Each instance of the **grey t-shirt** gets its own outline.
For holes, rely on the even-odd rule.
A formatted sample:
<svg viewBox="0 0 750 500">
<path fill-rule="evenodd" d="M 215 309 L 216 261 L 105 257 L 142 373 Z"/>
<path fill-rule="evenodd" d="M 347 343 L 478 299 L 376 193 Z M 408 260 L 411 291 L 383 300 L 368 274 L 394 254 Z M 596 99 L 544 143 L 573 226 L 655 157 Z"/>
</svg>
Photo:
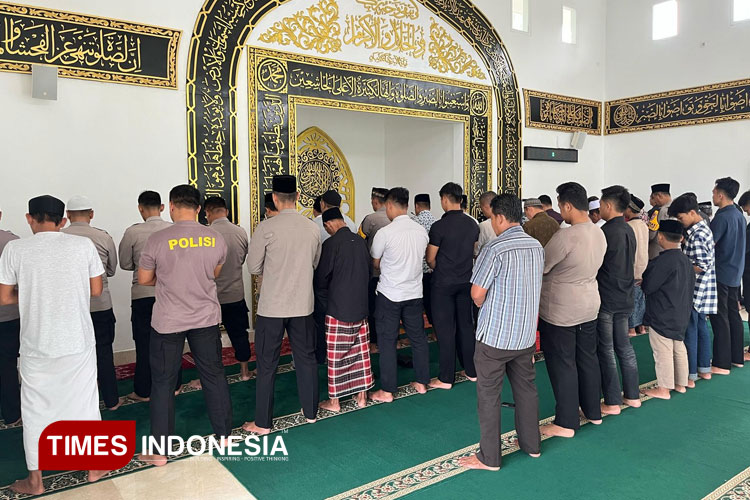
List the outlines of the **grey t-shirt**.
<svg viewBox="0 0 750 500">
<path fill-rule="evenodd" d="M 107 232 L 83 222 L 72 222 L 68 227 L 62 230 L 63 233 L 86 237 L 90 239 L 94 244 L 96 248 L 106 272 L 103 278 L 103 291 L 100 297 L 91 297 L 91 312 L 105 311 L 112 308 L 112 302 L 108 284 L 108 277 L 114 276 L 117 268 L 117 251 L 113 240 Z"/>
<path fill-rule="evenodd" d="M 60 232 L 41 232 L 31 237 L 12 241 L 7 244 L 0 258 L 0 283 L 18 286 L 21 325 L 20 338 L 20 353 L 22 357 L 55 358 L 82 353 L 95 346 L 94 330 L 90 312 L 90 279 L 104 274 L 103 265 L 95 247 L 89 239 Z"/>
<path fill-rule="evenodd" d="M 221 314 L 214 274 L 215 267 L 224 264 L 227 254 L 227 245 L 219 233 L 194 221 L 180 221 L 167 228 L 157 232 L 149 237 L 140 259 L 139 268 L 146 270 L 156 270 L 156 296 L 151 325 L 153 329 L 162 334 L 175 333 L 217 325 L 221 322 Z"/>
<path fill-rule="evenodd" d="M 245 299 L 244 289 L 243 268 L 248 252 L 248 237 L 246 231 L 226 218 L 222 218 L 214 221 L 209 227 L 222 235 L 227 245 L 227 254 L 226 261 L 216 282 L 218 298 L 221 305 L 238 302 Z"/>
<path fill-rule="evenodd" d="M 126 230 L 120 243 L 118 252 L 120 267 L 124 270 L 133 271 L 133 283 L 131 289 L 131 299 L 134 300 L 151 297 L 155 297 L 155 287 L 139 285 L 137 275 L 138 265 L 142 251 L 149 237 L 153 234 L 172 225 L 158 216 L 154 216 L 148 218 L 145 222 L 132 225 Z"/>
<path fill-rule="evenodd" d="M 6 322 L 15 320 L 19 318 L 18 305 L 9 305 L 7 306 L 0 306 L 0 322 Z M 19 237 L 10 231 L 0 230 L 0 257 L 6 245 L 11 241 L 19 239 Z"/>
</svg>

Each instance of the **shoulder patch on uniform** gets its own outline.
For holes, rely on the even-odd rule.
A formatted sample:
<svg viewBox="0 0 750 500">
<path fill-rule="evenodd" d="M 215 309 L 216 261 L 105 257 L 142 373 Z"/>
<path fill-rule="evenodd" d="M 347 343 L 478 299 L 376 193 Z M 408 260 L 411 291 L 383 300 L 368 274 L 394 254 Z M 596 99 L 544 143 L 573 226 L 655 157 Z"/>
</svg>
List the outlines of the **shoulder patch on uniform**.
<svg viewBox="0 0 750 500">
<path fill-rule="evenodd" d="M 650 231 L 658 231 L 659 229 L 659 211 L 658 209 L 653 212 L 652 216 L 647 224 Z"/>
</svg>

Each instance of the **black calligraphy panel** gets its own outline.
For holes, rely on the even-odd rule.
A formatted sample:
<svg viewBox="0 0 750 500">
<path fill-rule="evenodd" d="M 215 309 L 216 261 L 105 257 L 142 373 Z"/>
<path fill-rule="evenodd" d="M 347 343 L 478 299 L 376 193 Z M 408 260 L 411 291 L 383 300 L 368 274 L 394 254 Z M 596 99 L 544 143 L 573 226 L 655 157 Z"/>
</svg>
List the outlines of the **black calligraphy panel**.
<svg viewBox="0 0 750 500">
<path fill-rule="evenodd" d="M 611 101 L 606 103 L 606 134 L 612 134 L 716 122 L 750 118 L 750 80 L 742 80 L 662 93 Z"/>
<path fill-rule="evenodd" d="M 601 111 L 602 105 L 601 101 L 587 100 L 573 97 L 551 94 L 524 89 L 526 127 L 575 132 L 580 131 L 595 135 L 601 135 Z"/>
<path fill-rule="evenodd" d="M 177 88 L 176 75 L 176 58 L 181 32 L 165 28 L 5 3 L 0 3 L 0 70 L 29 73 L 33 64 L 40 64 L 58 66 L 60 76 L 168 88 Z"/>
</svg>

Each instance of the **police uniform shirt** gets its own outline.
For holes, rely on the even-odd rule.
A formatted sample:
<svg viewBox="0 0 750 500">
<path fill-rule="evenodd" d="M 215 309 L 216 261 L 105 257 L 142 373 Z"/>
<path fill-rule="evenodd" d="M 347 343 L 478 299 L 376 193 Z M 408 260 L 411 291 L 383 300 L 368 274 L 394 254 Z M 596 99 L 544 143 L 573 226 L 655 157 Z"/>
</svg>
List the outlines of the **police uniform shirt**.
<svg viewBox="0 0 750 500">
<path fill-rule="evenodd" d="M 314 302 L 313 289 L 313 276 L 320 257 L 321 249 L 320 234 L 317 224 L 292 209 L 284 209 L 276 216 L 260 223 L 255 230 L 250 241 L 247 263 L 250 274 L 263 275 L 263 283 L 258 304 L 258 315 L 271 318 L 284 318 L 303 317 L 312 314 Z"/>
<path fill-rule="evenodd" d="M 243 275 L 243 268 L 248 252 L 248 237 L 245 230 L 224 217 L 216 220 L 211 223 L 210 227 L 222 235 L 227 246 L 227 254 L 226 261 L 216 282 L 218 297 L 220 304 L 228 304 L 242 301 L 245 297 Z"/>
<path fill-rule="evenodd" d="M 215 326 L 221 322 L 221 313 L 214 273 L 216 267 L 224 264 L 227 256 L 227 247 L 223 237 L 217 232 L 194 221 L 179 221 L 169 227 L 150 236 L 139 261 L 139 268 L 146 270 L 154 270 L 156 275 L 155 302 L 151 325 L 153 329 L 162 334 L 176 333 L 190 330 Z"/>
<path fill-rule="evenodd" d="M 0 323 L 19 319 L 19 312 L 18 305 L 9 305 L 5 306 L 0 306 Z M 19 239 L 19 237 L 10 231 L 0 230 L 0 256 L 8 242 Z"/>
<path fill-rule="evenodd" d="M 103 290 L 101 296 L 97 297 L 91 297 L 91 312 L 105 311 L 112 308 L 112 302 L 110 292 L 108 286 L 108 277 L 114 276 L 116 271 L 118 262 L 117 251 L 112 237 L 105 231 L 92 226 L 84 222 L 72 222 L 68 227 L 62 230 L 63 233 L 85 237 L 89 238 L 93 243 L 100 257 L 105 270 L 103 278 Z"/>
<path fill-rule="evenodd" d="M 134 300 L 151 297 L 155 297 L 155 287 L 139 285 L 137 276 L 138 264 L 142 253 L 148 239 L 154 233 L 171 226 L 172 224 L 157 216 L 148 217 L 145 222 L 132 225 L 125 232 L 118 249 L 119 261 L 121 269 L 128 271 L 133 271 L 133 277 L 131 291 L 131 299 Z"/>
</svg>

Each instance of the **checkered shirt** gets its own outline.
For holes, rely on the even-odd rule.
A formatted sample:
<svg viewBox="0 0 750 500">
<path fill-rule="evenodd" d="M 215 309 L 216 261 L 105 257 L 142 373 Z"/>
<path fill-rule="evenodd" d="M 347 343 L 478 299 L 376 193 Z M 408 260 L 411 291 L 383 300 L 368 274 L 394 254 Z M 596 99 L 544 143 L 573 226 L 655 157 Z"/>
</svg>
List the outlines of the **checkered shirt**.
<svg viewBox="0 0 750 500">
<path fill-rule="evenodd" d="M 432 226 L 435 221 L 434 217 L 430 210 L 422 210 L 419 215 L 412 215 L 411 218 L 423 227 L 424 227 L 428 234 Z M 427 264 L 426 260 L 423 260 L 423 273 L 431 273 L 432 269 Z"/>
<path fill-rule="evenodd" d="M 535 345 L 538 314 L 544 264 L 544 250 L 539 242 L 526 234 L 520 226 L 510 228 L 484 246 L 477 260 L 471 281 L 475 285 L 488 290 L 485 301 L 480 310 L 476 335 L 477 340 L 489 346 L 504 350 L 523 350 Z"/>
<path fill-rule="evenodd" d="M 701 268 L 704 271 L 696 275 L 696 279 L 693 298 L 693 307 L 697 312 L 705 314 L 716 314 L 718 306 L 716 279 L 714 241 L 712 233 L 706 221 L 702 221 L 687 229 L 687 239 L 684 252 L 694 266 Z"/>
</svg>

